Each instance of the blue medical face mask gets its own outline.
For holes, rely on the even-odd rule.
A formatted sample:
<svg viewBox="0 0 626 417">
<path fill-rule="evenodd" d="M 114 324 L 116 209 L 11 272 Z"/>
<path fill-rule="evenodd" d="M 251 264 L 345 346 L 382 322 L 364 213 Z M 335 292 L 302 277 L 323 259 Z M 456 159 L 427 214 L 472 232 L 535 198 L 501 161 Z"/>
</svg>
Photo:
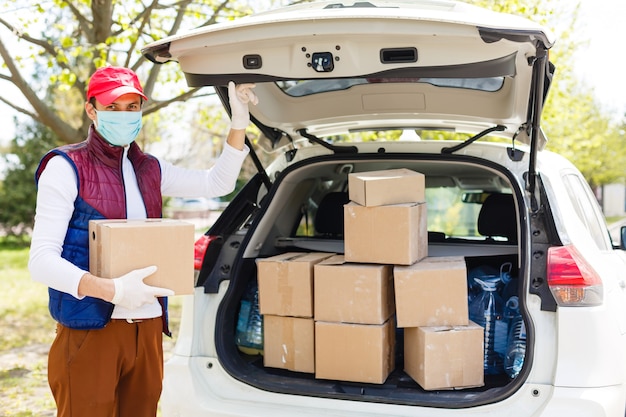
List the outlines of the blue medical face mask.
<svg viewBox="0 0 626 417">
<path fill-rule="evenodd" d="M 111 144 L 117 146 L 126 146 L 133 142 L 137 137 L 142 126 L 142 111 L 96 111 L 96 128 L 102 137 Z"/>
</svg>

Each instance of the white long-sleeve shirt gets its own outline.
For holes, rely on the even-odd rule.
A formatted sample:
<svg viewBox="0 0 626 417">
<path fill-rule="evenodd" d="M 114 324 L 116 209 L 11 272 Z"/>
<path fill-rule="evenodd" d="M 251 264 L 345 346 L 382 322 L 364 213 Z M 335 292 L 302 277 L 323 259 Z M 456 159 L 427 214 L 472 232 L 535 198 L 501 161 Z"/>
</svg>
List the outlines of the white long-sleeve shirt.
<svg viewBox="0 0 626 417">
<path fill-rule="evenodd" d="M 76 175 L 71 165 L 64 157 L 54 156 L 49 161 L 39 177 L 35 219 L 30 251 L 29 268 L 32 279 L 56 290 L 70 294 L 79 299 L 78 286 L 81 278 L 87 272 L 61 257 L 63 244 L 74 208 L 74 202 L 78 194 L 78 188 Z M 249 151 L 247 147 L 242 152 L 225 143 L 223 152 L 210 170 L 190 170 L 177 167 L 163 160 L 159 160 L 161 168 L 161 192 L 163 196 L 178 197 L 216 197 L 228 194 L 233 190 L 243 162 Z M 127 203 L 127 219 L 143 219 L 147 217 L 145 208 L 131 163 L 127 156 L 127 147 L 123 156 L 123 174 Z M 161 308 L 155 298 L 155 303 L 133 310 L 127 310 L 119 306 L 115 306 L 112 318 L 148 318 L 161 316 Z"/>
</svg>

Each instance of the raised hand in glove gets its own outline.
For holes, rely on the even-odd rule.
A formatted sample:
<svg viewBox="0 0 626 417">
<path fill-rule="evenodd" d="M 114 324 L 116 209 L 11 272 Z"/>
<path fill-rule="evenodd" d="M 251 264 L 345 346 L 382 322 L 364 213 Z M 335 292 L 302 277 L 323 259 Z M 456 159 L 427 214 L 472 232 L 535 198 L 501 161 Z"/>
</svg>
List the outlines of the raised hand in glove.
<svg viewBox="0 0 626 417">
<path fill-rule="evenodd" d="M 231 81 L 228 83 L 229 99 L 229 103 L 232 111 L 231 128 L 237 130 L 246 129 L 250 122 L 248 103 L 258 104 L 258 99 L 252 90 L 255 86 L 255 84 L 243 84 L 237 85 Z"/>
<path fill-rule="evenodd" d="M 146 285 L 143 281 L 145 278 L 153 274 L 157 269 L 156 265 L 134 270 L 118 278 L 113 279 L 115 287 L 115 293 L 111 303 L 132 310 L 155 301 L 155 297 L 175 295 L 173 291 L 168 289 Z"/>
</svg>

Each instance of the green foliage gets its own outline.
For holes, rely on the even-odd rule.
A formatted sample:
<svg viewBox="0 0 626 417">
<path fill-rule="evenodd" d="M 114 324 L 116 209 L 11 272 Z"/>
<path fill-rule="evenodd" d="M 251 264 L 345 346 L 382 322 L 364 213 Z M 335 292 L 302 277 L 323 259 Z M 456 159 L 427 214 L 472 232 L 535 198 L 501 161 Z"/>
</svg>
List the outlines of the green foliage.
<svg viewBox="0 0 626 417">
<path fill-rule="evenodd" d="M 0 276 L 2 276 L 1 285 L 3 296 L 0 300 L 0 320 L 3 329 L 11 330 L 21 326 L 27 326 L 30 331 L 24 332 L 6 331 L 0 342 L 0 350 L 4 351 L 35 342 L 43 343 L 48 342 L 53 335 L 51 319 L 47 311 L 47 292 L 46 287 L 31 280 L 26 266 L 28 259 L 28 248 L 0 249 Z M 19 317 L 32 317 L 29 324 L 22 323 Z M 15 300 L 21 301 L 16 304 Z"/>
<path fill-rule="evenodd" d="M 10 236 L 25 239 L 33 224 L 36 199 L 36 189 L 34 179 L 34 173 L 42 156 L 46 151 L 55 146 L 56 138 L 52 132 L 43 125 L 31 123 L 31 124 L 18 125 L 18 130 L 8 149 L 1 157 L 7 167 L 6 174 L 0 189 L 0 224 L 3 228 L 3 232 Z"/>
<path fill-rule="evenodd" d="M 470 2 L 497 11 L 520 15 L 547 26 L 556 34 L 557 42 L 550 52 L 550 59 L 556 66 L 555 76 L 542 114 L 542 127 L 549 140 L 547 148 L 568 158 L 582 173 L 590 184 L 594 186 L 624 181 L 626 176 L 626 153 L 624 127 L 615 123 L 613 115 L 605 112 L 589 86 L 582 84 L 574 77 L 575 53 L 586 40 L 573 38 L 580 28 L 579 15 L 579 3 L 561 0 L 509 0 L 496 4 L 487 0 L 475 0 Z"/>
<path fill-rule="evenodd" d="M 235 18 L 280 5 L 303 3 L 307 0 L 268 0 L 261 3 L 251 0 L 194 0 L 175 2 L 160 0 L 147 3 L 136 0 L 123 1 L 53 0 L 49 6 L 17 0 L 6 0 L 0 4 L 0 51 L 3 61 L 0 71 L 0 86 L 10 83 L 21 91 L 29 106 L 23 108 L 0 96 L 3 103 L 45 125 L 64 143 L 75 142 L 85 137 L 91 121 L 85 116 L 83 108 L 85 90 L 90 75 L 95 68 L 108 64 L 129 66 L 137 72 L 150 99 L 144 108 L 144 129 L 138 141 L 145 147 L 151 142 L 171 141 L 164 133 L 172 130 L 164 127 L 182 122 L 201 127 L 192 133 L 213 155 L 217 154 L 226 128 L 223 117 L 208 117 L 200 113 L 215 110 L 205 107 L 210 89 L 189 89 L 179 68 L 176 64 L 155 65 L 142 57 L 139 50 L 148 43 L 192 29 Z M 616 126 L 611 115 L 603 111 L 588 86 L 579 85 L 572 72 L 576 50 L 585 40 L 574 38 L 580 31 L 578 2 L 566 0 L 465 0 L 470 3 L 497 11 L 520 15 L 547 26 L 556 34 L 557 42 L 550 52 L 551 61 L 555 63 L 557 71 L 544 111 L 543 128 L 549 139 L 549 149 L 565 154 L 584 174 L 592 184 L 600 185 L 623 177 L 625 162 L 622 126 Z M 194 107 L 176 108 L 172 104 L 191 101 L 201 110 L 196 119 L 183 118 Z M 450 139 L 451 135 L 420 132 L 422 138 Z M 198 144 L 194 143 L 187 155 L 198 151 Z M 392 132 L 386 140 L 396 140 L 399 136 Z M 160 111 L 167 108 L 167 116 Z M 364 136 L 365 141 L 375 138 Z"/>
<path fill-rule="evenodd" d="M 72 143 L 85 137 L 91 121 L 85 116 L 82 105 L 89 78 L 95 69 L 108 64 L 129 67 L 137 72 L 150 99 L 144 109 L 146 115 L 157 112 L 176 102 L 183 102 L 205 95 L 200 89 L 191 89 L 186 86 L 179 68 L 175 65 L 156 65 L 146 60 L 140 53 L 141 48 L 149 43 L 180 32 L 243 16 L 252 12 L 249 0 L 195 0 L 176 2 L 160 0 L 144 5 L 140 0 L 95 2 L 84 0 L 55 0 L 47 7 L 18 0 L 7 0 L 0 4 L 0 51 L 4 64 L 0 69 L 0 85 L 9 83 L 20 90 L 30 107 L 19 107 L 11 100 L 0 99 L 4 104 L 48 126 L 63 143 Z M 56 112 L 55 108 L 59 101 L 63 103 L 63 112 Z M 47 92 L 47 96 L 39 95 L 39 91 Z M 30 80 L 37 80 L 37 84 L 31 84 Z"/>
</svg>

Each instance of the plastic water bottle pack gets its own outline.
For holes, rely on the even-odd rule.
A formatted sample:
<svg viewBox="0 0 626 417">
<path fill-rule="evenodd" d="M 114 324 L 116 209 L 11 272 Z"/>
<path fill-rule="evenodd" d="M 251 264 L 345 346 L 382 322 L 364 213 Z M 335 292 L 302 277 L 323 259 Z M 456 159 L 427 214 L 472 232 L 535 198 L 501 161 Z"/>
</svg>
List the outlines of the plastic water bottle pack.
<svg viewBox="0 0 626 417">
<path fill-rule="evenodd" d="M 523 366 L 526 348 L 526 333 L 524 320 L 520 312 L 519 298 L 517 294 L 518 280 L 511 275 L 512 264 L 508 261 L 497 268 L 490 266 L 482 266 L 471 269 L 468 274 L 468 298 L 470 319 L 484 328 L 484 370 L 486 375 L 495 375 L 505 373 L 511 378 L 516 378 Z"/>
<path fill-rule="evenodd" d="M 499 276 L 488 276 L 480 278 L 475 278 L 475 280 L 480 286 L 482 290 L 469 304 L 469 319 L 484 328 L 484 370 L 487 375 L 499 374 L 503 372 L 503 359 L 500 353 L 496 349 L 497 344 L 500 349 L 506 345 L 506 341 L 501 340 L 503 336 L 506 337 L 506 330 L 503 331 L 502 326 L 506 325 L 504 321 L 503 312 L 503 302 L 498 292 Z M 496 330 L 500 327 L 499 331 Z"/>
<path fill-rule="evenodd" d="M 241 301 L 236 330 L 236 343 L 239 349 L 243 352 L 250 355 L 263 354 L 264 341 L 263 338 L 263 319 L 259 311 L 258 294 L 258 288 L 256 284 L 251 284 L 246 291 Z"/>
<path fill-rule="evenodd" d="M 505 309 L 510 311 L 509 329 L 506 354 L 504 360 L 504 370 L 511 379 L 517 377 L 523 365 L 526 351 L 526 329 L 525 324 L 519 310 L 519 301 L 517 296 L 513 296 L 508 299 Z"/>
</svg>

